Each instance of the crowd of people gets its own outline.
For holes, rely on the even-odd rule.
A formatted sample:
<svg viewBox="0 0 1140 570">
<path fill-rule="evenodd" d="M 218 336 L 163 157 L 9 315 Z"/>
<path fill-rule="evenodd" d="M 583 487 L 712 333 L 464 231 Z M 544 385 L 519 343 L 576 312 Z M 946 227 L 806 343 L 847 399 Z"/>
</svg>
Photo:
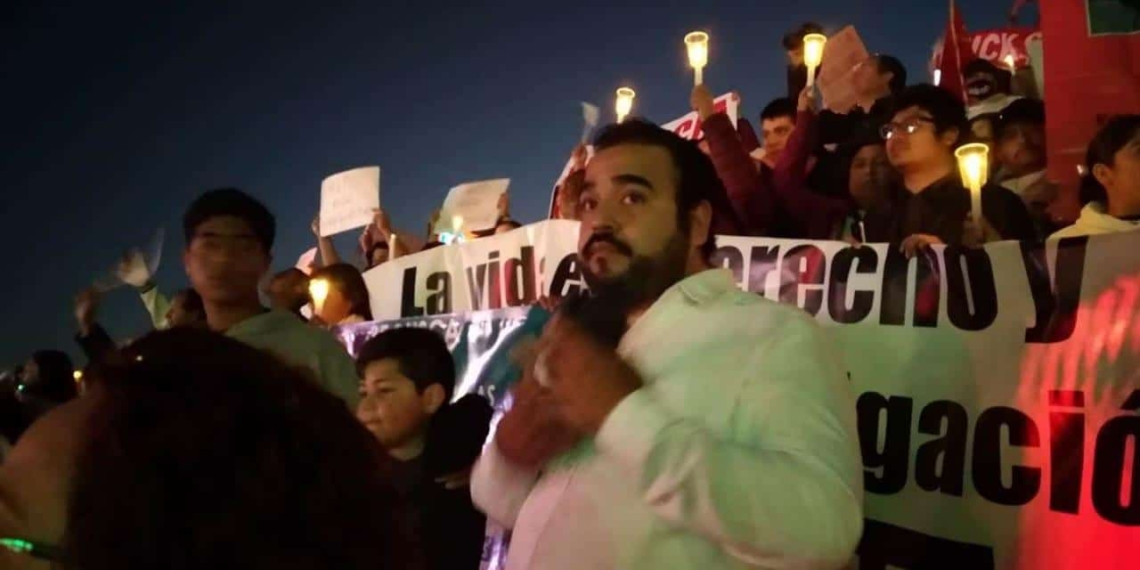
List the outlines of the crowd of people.
<svg viewBox="0 0 1140 570">
<path fill-rule="evenodd" d="M 713 262 L 717 234 L 899 244 L 911 257 L 938 243 L 973 247 L 1000 240 L 1033 241 L 1140 229 L 1140 114 L 1110 118 L 1089 145 L 1079 193 L 1084 208 L 1073 224 L 1054 208 L 1063 190 L 1046 177 L 1044 101 L 1018 95 L 1010 73 L 981 60 L 964 67 L 967 101 L 933 84 L 911 82 L 898 58 L 877 53 L 855 67 L 851 81 L 859 101 L 852 110 L 820 110 L 803 64 L 802 36 L 820 28 L 808 23 L 784 37 L 789 95 L 767 103 L 758 117 L 759 130 L 716 109 L 710 86 L 699 85 L 689 94 L 705 137 L 690 142 L 637 117 L 603 128 L 591 145 L 574 148 L 568 174 L 555 188 L 554 217 L 580 221 L 579 256 L 590 296 L 542 302 L 556 314 L 537 342 L 517 354 L 522 373 L 511 406 L 491 435 L 491 405 L 477 394 L 456 398 L 456 367 L 441 336 L 423 329 L 393 329 L 370 339 L 353 359 L 328 329 L 373 320 L 363 270 L 448 243 L 431 221 L 426 235 L 397 230 L 382 210 L 360 234 L 357 260 L 345 260 L 314 221 L 318 262 L 269 275 L 277 224 L 269 208 L 242 190 L 225 188 L 202 193 L 183 214 L 184 264 L 189 286 L 166 298 L 137 252 L 124 256 L 117 275 L 136 289 L 157 330 L 128 343 L 116 342 L 98 322 L 99 293 L 84 290 L 75 299 L 76 337 L 88 363 L 80 369 L 60 350 L 41 350 L 0 379 L 0 547 L 0 567 L 35 568 L 44 561 L 82 568 L 479 568 L 487 519 L 513 530 L 508 568 L 843 567 L 856 548 L 862 525 L 862 472 L 850 387 L 817 327 L 803 312 L 744 293 Z M 971 195 L 960 178 L 953 151 L 969 141 L 990 145 L 993 171 L 981 193 L 981 223 L 971 217 Z M 495 226 L 463 235 L 467 241 L 520 228 L 504 195 Z M 329 288 L 316 304 L 309 285 L 318 280 Z"/>
</svg>

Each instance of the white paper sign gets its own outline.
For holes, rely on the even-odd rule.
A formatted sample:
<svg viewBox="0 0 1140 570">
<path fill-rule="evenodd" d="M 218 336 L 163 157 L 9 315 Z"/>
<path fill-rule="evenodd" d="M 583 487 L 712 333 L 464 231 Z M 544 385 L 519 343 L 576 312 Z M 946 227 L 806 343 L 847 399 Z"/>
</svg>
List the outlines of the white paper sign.
<svg viewBox="0 0 1140 570">
<path fill-rule="evenodd" d="M 485 181 L 471 182 L 459 185 L 451 189 L 446 198 L 439 217 L 433 230 L 437 233 L 455 231 L 451 224 L 456 217 L 462 218 L 464 231 L 493 229 L 499 217 L 499 200 L 508 190 L 510 179 L 495 179 Z"/>
<path fill-rule="evenodd" d="M 376 166 L 357 168 L 327 177 L 322 183 L 321 191 L 320 224 L 321 237 L 328 236 L 368 225 L 373 220 L 374 210 L 380 207 L 380 168 Z"/>
<path fill-rule="evenodd" d="M 694 111 L 669 123 L 664 123 L 661 127 L 689 140 L 699 140 L 703 137 L 703 133 L 698 113 Z M 714 101 L 715 112 L 723 112 L 727 114 L 734 128 L 737 124 L 739 100 L 733 92 L 717 97 Z"/>
<path fill-rule="evenodd" d="M 294 267 L 304 272 L 307 275 L 309 275 L 318 252 L 317 248 L 314 247 L 303 253 L 298 259 Z"/>
</svg>

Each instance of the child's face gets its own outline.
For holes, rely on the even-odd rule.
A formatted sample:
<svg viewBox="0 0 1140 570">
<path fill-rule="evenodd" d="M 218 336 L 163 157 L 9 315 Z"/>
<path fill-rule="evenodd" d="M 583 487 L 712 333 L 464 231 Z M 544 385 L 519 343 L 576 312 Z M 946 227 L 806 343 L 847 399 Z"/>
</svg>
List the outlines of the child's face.
<svg viewBox="0 0 1140 570">
<path fill-rule="evenodd" d="M 412 381 L 400 373 L 397 361 L 393 359 L 382 359 L 369 364 L 365 369 L 360 388 L 361 399 L 357 411 L 357 417 L 387 450 L 407 443 L 421 434 L 431 416 L 438 407 L 428 395 L 428 389 L 421 394 Z"/>
</svg>

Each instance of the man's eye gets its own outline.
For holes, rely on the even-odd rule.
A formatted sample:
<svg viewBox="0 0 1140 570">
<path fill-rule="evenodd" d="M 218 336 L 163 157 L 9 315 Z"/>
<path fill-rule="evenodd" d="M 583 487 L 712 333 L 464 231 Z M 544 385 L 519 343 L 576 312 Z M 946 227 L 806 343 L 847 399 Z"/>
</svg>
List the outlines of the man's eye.
<svg viewBox="0 0 1140 570">
<path fill-rule="evenodd" d="M 582 198 L 579 202 L 579 209 L 586 211 L 590 211 L 596 208 L 597 204 L 596 200 L 592 198 Z"/>
<path fill-rule="evenodd" d="M 623 198 L 623 204 L 630 205 L 641 204 L 646 201 L 645 196 L 638 193 L 627 193 Z"/>
</svg>

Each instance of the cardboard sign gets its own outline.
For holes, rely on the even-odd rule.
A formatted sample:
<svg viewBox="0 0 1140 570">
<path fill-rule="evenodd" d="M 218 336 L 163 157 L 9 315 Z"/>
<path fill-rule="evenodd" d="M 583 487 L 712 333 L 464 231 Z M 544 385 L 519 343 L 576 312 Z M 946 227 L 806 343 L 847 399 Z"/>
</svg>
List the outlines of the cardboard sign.
<svg viewBox="0 0 1140 570">
<path fill-rule="evenodd" d="M 870 55 L 854 26 L 847 26 L 829 38 L 825 46 L 820 71 L 816 81 L 823 103 L 824 108 L 837 113 L 846 113 L 858 103 L 852 79 L 857 67 L 867 61 Z"/>
<path fill-rule="evenodd" d="M 462 231 L 475 231 L 493 229 L 499 218 L 499 201 L 508 189 L 511 179 L 496 179 L 491 180 L 465 183 L 452 188 L 446 198 L 439 217 L 433 229 L 434 233 L 453 232 L 453 218 L 462 217 Z"/>
<path fill-rule="evenodd" d="M 698 113 L 694 111 L 668 123 L 662 124 L 661 127 L 689 140 L 699 140 L 703 138 L 703 133 Z M 714 101 L 715 111 L 726 113 L 735 129 L 738 117 L 739 98 L 733 93 L 728 93 L 717 97 Z"/>
<path fill-rule="evenodd" d="M 372 222 L 374 214 L 373 210 L 380 208 L 380 168 L 376 166 L 357 168 L 327 177 L 322 183 L 321 191 L 320 224 L 321 237 L 330 236 L 349 230 L 365 226 Z"/>
</svg>

